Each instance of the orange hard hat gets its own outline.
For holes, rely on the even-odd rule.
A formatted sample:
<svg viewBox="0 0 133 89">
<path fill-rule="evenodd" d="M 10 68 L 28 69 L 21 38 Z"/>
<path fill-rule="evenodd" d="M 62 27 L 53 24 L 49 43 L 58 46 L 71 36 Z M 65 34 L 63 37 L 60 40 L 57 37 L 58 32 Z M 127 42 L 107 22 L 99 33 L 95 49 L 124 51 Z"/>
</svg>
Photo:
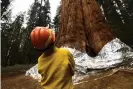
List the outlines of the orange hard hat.
<svg viewBox="0 0 133 89">
<path fill-rule="evenodd" d="M 51 44 L 55 42 L 55 35 L 52 29 L 50 29 L 47 27 L 35 27 L 32 31 L 30 35 L 31 41 L 33 46 L 37 49 L 45 49 L 46 48 Z"/>
</svg>

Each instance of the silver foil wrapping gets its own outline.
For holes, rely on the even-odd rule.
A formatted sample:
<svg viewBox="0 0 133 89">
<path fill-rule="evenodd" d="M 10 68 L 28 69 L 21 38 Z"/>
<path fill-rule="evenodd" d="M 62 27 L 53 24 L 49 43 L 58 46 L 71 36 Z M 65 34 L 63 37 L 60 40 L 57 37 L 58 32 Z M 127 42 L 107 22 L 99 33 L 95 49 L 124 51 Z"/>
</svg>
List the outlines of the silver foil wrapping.
<svg viewBox="0 0 133 89">
<path fill-rule="evenodd" d="M 87 74 L 88 76 L 88 73 L 94 73 L 98 70 L 108 69 L 109 68 L 121 66 L 126 66 L 124 65 L 128 66 L 133 67 L 133 50 L 128 46 L 122 42 L 117 38 L 116 38 L 106 44 L 101 50 L 98 55 L 99 56 L 94 57 L 90 57 L 90 56 L 86 54 L 88 53 L 83 53 L 78 50 L 71 48 L 67 47 L 63 47 L 69 50 L 72 54 L 74 58 L 75 62 L 75 69 L 76 67 L 75 75 L 73 77 L 73 82 L 76 84 L 79 80 L 83 79 Z M 39 81 L 40 81 L 41 77 L 42 76 L 38 73 L 37 69 L 37 65 L 34 66 L 28 70 L 26 72 L 26 76 L 28 76 L 28 75 Z"/>
</svg>

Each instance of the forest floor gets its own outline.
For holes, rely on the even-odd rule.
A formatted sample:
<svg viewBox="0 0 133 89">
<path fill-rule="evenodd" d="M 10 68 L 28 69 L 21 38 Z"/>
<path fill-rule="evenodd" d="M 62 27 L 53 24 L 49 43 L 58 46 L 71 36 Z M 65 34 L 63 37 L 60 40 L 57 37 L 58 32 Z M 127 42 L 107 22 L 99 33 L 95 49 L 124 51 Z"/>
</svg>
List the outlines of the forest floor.
<svg viewBox="0 0 133 89">
<path fill-rule="evenodd" d="M 79 84 L 75 85 L 75 89 L 133 89 L 133 69 L 118 69 L 112 70 L 113 69 L 100 73 L 97 74 L 92 76 L 89 76 L 80 81 L 79 80 Z M 25 75 L 25 71 L 34 65 L 29 65 L 31 66 L 18 66 L 12 67 L 2 68 L 2 73 L 1 77 L 2 83 L 2 88 L 0 89 L 42 89 L 40 85 L 37 81 L 30 77 L 26 76 Z"/>
<path fill-rule="evenodd" d="M 39 81 L 37 81 L 30 77 L 26 76 L 25 77 L 26 70 L 27 70 L 33 66 L 34 65 L 20 65 L 22 66 L 18 66 L 10 67 L 2 68 L 1 79 L 1 86 L 2 84 L 1 89 L 42 89 L 38 82 Z"/>
</svg>

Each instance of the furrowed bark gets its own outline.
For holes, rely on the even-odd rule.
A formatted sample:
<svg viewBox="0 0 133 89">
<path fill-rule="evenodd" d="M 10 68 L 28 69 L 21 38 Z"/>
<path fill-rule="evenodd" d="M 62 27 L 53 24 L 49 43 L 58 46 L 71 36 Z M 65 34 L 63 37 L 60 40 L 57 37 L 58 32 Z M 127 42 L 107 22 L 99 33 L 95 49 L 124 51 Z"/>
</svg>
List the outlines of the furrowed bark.
<svg viewBox="0 0 133 89">
<path fill-rule="evenodd" d="M 105 20 L 103 15 L 100 9 L 100 7 L 96 1 L 97 0 L 62 0 L 61 17 L 60 21 L 61 21 L 59 32 L 58 32 L 56 41 L 56 45 L 60 47 L 61 46 L 67 46 L 73 48 L 75 48 L 83 52 L 92 53 L 89 55 L 93 55 L 98 54 L 98 53 L 102 48 L 103 46 L 114 38 L 114 36 L 111 31 L 108 25 Z"/>
</svg>

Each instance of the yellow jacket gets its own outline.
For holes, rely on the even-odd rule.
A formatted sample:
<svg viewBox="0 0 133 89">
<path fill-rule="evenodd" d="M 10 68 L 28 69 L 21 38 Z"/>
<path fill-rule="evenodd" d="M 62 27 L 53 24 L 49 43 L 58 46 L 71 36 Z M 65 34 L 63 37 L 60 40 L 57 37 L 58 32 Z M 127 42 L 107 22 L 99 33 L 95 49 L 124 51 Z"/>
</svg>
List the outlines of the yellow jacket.
<svg viewBox="0 0 133 89">
<path fill-rule="evenodd" d="M 75 88 L 73 86 L 72 77 L 74 74 L 74 67 L 75 65 L 73 57 L 71 53 L 67 50 L 63 48 L 56 48 L 56 46 L 54 49 L 54 53 L 52 55 L 48 56 L 46 56 L 44 52 L 38 59 L 38 72 L 42 75 L 41 84 L 43 88 L 44 89 L 71 89 Z"/>
</svg>

